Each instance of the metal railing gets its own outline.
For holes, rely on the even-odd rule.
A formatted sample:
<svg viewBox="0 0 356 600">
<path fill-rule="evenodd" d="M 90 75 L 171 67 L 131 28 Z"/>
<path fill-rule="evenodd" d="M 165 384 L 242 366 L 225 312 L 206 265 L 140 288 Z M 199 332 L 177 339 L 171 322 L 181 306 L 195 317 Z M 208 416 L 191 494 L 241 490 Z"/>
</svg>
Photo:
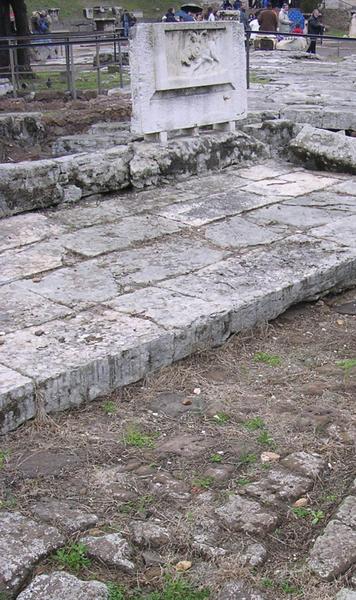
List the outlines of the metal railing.
<svg viewBox="0 0 356 600">
<path fill-rule="evenodd" d="M 116 66 L 118 71 L 118 84 L 121 89 L 124 85 L 123 57 L 127 39 L 122 36 L 122 29 L 114 32 L 99 33 L 93 32 L 58 33 L 54 32 L 46 35 L 34 35 L 21 37 L 17 36 L 0 37 L 0 52 L 7 52 L 9 57 L 9 67 L 1 70 L 1 75 L 9 78 L 12 84 L 14 97 L 17 97 L 21 88 L 21 81 L 29 76 L 17 62 L 18 50 L 27 49 L 30 53 L 44 51 L 56 50 L 58 63 L 49 65 L 47 60 L 36 60 L 32 57 L 30 61 L 34 76 L 45 68 L 49 69 L 48 73 L 62 72 L 66 74 L 67 89 L 73 99 L 77 99 L 77 91 L 76 78 L 78 73 L 96 71 L 96 85 L 99 95 L 102 90 L 102 70 L 112 65 Z M 80 63 L 80 56 L 76 62 L 73 49 L 88 46 L 92 49 L 89 53 L 94 61 L 90 67 L 88 62 Z M 101 61 L 100 49 L 104 46 L 112 48 L 112 59 L 105 62 Z M 60 62 L 60 57 L 64 57 L 64 64 Z"/>
</svg>

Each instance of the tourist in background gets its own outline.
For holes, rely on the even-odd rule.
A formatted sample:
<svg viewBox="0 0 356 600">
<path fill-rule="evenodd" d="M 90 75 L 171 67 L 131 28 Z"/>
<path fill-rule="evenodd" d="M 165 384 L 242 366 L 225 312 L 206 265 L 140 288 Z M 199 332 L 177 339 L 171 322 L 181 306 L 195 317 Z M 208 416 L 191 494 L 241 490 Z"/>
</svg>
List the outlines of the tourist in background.
<svg viewBox="0 0 356 600">
<path fill-rule="evenodd" d="M 308 34 L 315 35 L 322 35 L 325 28 L 321 22 L 320 23 L 321 14 L 318 9 L 314 9 L 311 16 L 308 21 Z M 309 46 L 306 53 L 316 54 L 316 38 L 311 38 Z"/>
<path fill-rule="evenodd" d="M 272 32 L 277 31 L 278 23 L 278 19 L 276 13 L 272 10 L 272 6 L 271 2 L 269 2 L 266 9 L 262 10 L 258 16 L 258 20 L 260 28 L 259 27 L 260 32 Z"/>
<path fill-rule="evenodd" d="M 209 7 L 207 13 L 207 21 L 210 22 L 215 22 L 215 16 L 212 7 Z"/>
<path fill-rule="evenodd" d="M 166 22 L 177 22 L 177 20 L 175 17 L 175 12 L 174 8 L 169 8 L 166 14 L 163 18 L 162 20 L 163 20 Z"/>
<path fill-rule="evenodd" d="M 291 28 L 292 22 L 289 18 L 288 13 L 289 7 L 287 3 L 284 3 L 281 8 L 279 12 L 278 19 L 278 29 L 279 33 L 285 33 L 283 34 L 289 33 Z"/>
</svg>

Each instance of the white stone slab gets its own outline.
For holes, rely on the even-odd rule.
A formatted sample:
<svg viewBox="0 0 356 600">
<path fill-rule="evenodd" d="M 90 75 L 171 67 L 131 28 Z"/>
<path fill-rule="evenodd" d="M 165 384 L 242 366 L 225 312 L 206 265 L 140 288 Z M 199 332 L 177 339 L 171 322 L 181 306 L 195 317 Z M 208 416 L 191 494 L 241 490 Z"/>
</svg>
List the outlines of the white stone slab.
<svg viewBox="0 0 356 600">
<path fill-rule="evenodd" d="M 244 188 L 246 191 L 264 195 L 272 195 L 276 197 L 287 196 L 295 197 L 325 188 L 334 184 L 338 183 L 338 179 L 334 178 L 322 176 L 317 176 L 313 174 L 304 172 L 293 172 L 295 173 L 286 174 L 271 180 L 256 182 L 250 184 Z"/>
<path fill-rule="evenodd" d="M 32 418 L 35 414 L 35 399 L 33 382 L 28 378 L 13 370 L 0 364 L 0 433 L 3 433 L 16 427 L 27 420 Z M 0 358 L 4 353 L 4 346 L 1 346 Z"/>
<path fill-rule="evenodd" d="M 138 24 L 134 29 L 130 47 L 131 84 L 133 105 L 132 132 L 139 134 L 147 134 L 235 121 L 245 116 L 247 108 L 245 61 L 244 29 L 241 24 L 233 22 L 216 22 L 214 23 L 180 23 Z"/>
<path fill-rule="evenodd" d="M 63 248 L 54 240 L 49 242 L 41 242 L 18 249 L 12 249 L 5 252 L 0 255 L 0 284 L 14 281 L 26 277 L 38 274 L 61 266 L 62 262 Z"/>
</svg>

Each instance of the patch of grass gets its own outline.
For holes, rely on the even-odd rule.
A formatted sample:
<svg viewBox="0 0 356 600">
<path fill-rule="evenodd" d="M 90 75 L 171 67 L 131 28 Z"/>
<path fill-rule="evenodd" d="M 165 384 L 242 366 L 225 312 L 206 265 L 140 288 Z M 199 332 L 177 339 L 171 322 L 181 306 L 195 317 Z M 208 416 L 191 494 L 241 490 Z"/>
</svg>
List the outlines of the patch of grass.
<svg viewBox="0 0 356 600">
<path fill-rule="evenodd" d="M 59 563 L 61 567 L 68 568 L 72 571 L 77 573 L 83 568 L 87 568 L 91 565 L 91 561 L 87 555 L 87 549 L 85 545 L 81 543 L 74 543 L 66 547 L 58 550 L 54 556 L 55 560 Z"/>
<path fill-rule="evenodd" d="M 117 404 L 112 401 L 106 401 L 102 406 L 102 408 L 105 414 L 110 415 L 116 414 L 118 409 Z"/>
<path fill-rule="evenodd" d="M 281 365 L 282 361 L 280 357 L 277 355 L 273 355 L 266 352 L 256 352 L 254 356 L 254 361 L 257 362 L 261 362 L 270 366 L 277 366 Z"/>
<path fill-rule="evenodd" d="M 215 463 L 220 463 L 224 460 L 223 459 L 222 455 L 215 453 L 210 456 L 210 462 Z"/>
<path fill-rule="evenodd" d="M 251 484 L 251 480 L 247 478 L 240 478 L 236 480 L 236 483 L 241 486 L 244 486 L 249 484 L 250 482 Z"/>
<path fill-rule="evenodd" d="M 124 436 L 124 442 L 126 446 L 140 448 L 148 448 L 153 449 L 155 446 L 154 438 L 157 437 L 156 435 L 143 433 L 133 427 L 128 429 Z"/>
<path fill-rule="evenodd" d="M 344 373 L 344 377 L 349 377 L 351 372 L 355 367 L 356 369 L 356 359 L 345 359 L 336 362 L 336 365 L 342 368 Z"/>
<path fill-rule="evenodd" d="M 132 598 L 132 600 L 204 600 L 210 597 L 210 592 L 207 588 L 201 589 L 195 588 L 189 581 L 185 580 L 181 577 L 173 578 L 167 578 L 161 591 L 156 591 L 146 594 L 139 591 Z"/>
<path fill-rule="evenodd" d="M 320 510 L 314 510 L 310 508 L 302 507 L 296 507 L 292 509 L 293 514 L 298 518 L 302 518 L 304 519 L 309 518 L 311 519 L 311 523 L 312 525 L 316 525 L 325 518 L 325 514 L 324 511 Z"/>
<path fill-rule="evenodd" d="M 136 500 L 128 501 L 120 505 L 118 509 L 120 513 L 132 515 L 138 514 L 143 515 L 152 504 L 154 500 L 153 495 L 145 495 L 140 497 Z"/>
<path fill-rule="evenodd" d="M 7 461 L 9 455 L 9 451 L 5 450 L 0 450 L 0 469 L 2 469 L 4 468 Z"/>
<path fill-rule="evenodd" d="M 208 489 L 212 486 L 214 482 L 214 478 L 210 476 L 203 476 L 201 477 L 195 478 L 192 483 L 193 483 L 193 486 L 204 489 Z"/>
<path fill-rule="evenodd" d="M 255 454 L 251 453 L 240 455 L 239 462 L 244 465 L 253 464 L 257 462 L 257 457 Z"/>
<path fill-rule="evenodd" d="M 230 421 L 230 417 L 227 413 L 223 412 L 217 412 L 213 417 L 214 420 L 217 424 L 222 425 L 223 425 Z"/>
<path fill-rule="evenodd" d="M 247 420 L 243 423 L 243 426 L 250 431 L 255 431 L 260 429 L 264 429 L 265 425 L 265 424 L 262 418 L 257 416 Z"/>
<path fill-rule="evenodd" d="M 113 583 L 108 583 L 107 585 L 109 596 L 108 595 L 108 600 L 125 600 L 127 597 L 126 591 L 124 587 L 120 585 Z"/>
<path fill-rule="evenodd" d="M 269 589 L 274 587 L 274 585 L 275 585 L 273 580 L 269 578 L 266 577 L 261 579 L 261 585 L 265 588 Z"/>
<path fill-rule="evenodd" d="M 267 430 L 261 431 L 257 439 L 257 441 L 261 444 L 267 446 L 270 448 L 275 448 L 276 446 L 275 442 Z"/>
<path fill-rule="evenodd" d="M 282 583 L 281 581 L 280 587 L 283 592 L 287 594 L 298 594 L 302 593 L 302 590 L 299 588 L 295 586 L 288 581 L 283 581 Z"/>
<path fill-rule="evenodd" d="M 17 500 L 15 496 L 10 495 L 12 494 L 7 494 L 4 499 L 0 499 L 0 508 L 5 509 L 12 509 L 16 508 L 17 504 Z M 1 596 L 0 599 L 1 600 Z"/>
</svg>

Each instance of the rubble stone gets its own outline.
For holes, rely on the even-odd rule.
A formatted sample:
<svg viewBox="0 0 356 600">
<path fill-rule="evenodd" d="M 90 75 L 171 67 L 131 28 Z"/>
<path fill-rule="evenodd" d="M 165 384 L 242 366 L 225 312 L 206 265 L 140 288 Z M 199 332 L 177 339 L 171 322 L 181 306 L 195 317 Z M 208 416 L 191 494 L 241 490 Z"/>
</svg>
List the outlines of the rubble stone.
<svg viewBox="0 0 356 600">
<path fill-rule="evenodd" d="M 265 477 L 258 481 L 250 484 L 245 487 L 245 492 L 258 498 L 264 502 L 273 504 L 279 501 L 291 501 L 298 498 L 311 488 L 312 484 L 311 480 L 294 473 L 280 469 L 273 469 Z"/>
<path fill-rule="evenodd" d="M 231 582 L 224 584 L 215 600 L 264 600 L 264 597 L 260 593 L 256 592 L 248 587 L 243 583 L 238 581 L 236 582 Z"/>
<path fill-rule="evenodd" d="M 40 575 L 36 577 L 31 583 L 17 598 L 17 600 L 108 600 L 109 596 L 108 589 L 106 585 L 97 581 L 82 581 L 70 574 L 63 572 L 52 572 L 54 573 Z"/>
<path fill-rule="evenodd" d="M 58 530 L 43 524 L 39 524 L 32 520 L 27 518 L 16 512 L 0 512 L 0 591 L 16 591 L 34 566 L 40 559 L 46 556 L 54 550 L 64 544 L 64 539 Z"/>
<path fill-rule="evenodd" d="M 168 530 L 157 523 L 146 521 L 132 521 L 129 526 L 133 537 L 133 540 L 136 544 L 141 545 L 149 546 L 155 548 L 159 547 L 169 542 L 170 538 Z"/>
<path fill-rule="evenodd" d="M 53 499 L 47 499 L 38 503 L 31 508 L 33 515 L 43 521 L 57 526 L 68 534 L 72 534 L 77 531 L 84 530 L 95 525 L 98 521 L 98 517 L 93 514 L 87 513 L 78 507 L 65 502 Z"/>
<path fill-rule="evenodd" d="M 348 496 L 342 503 L 334 516 L 334 518 L 346 525 L 356 530 L 356 496 Z"/>
<path fill-rule="evenodd" d="M 290 454 L 281 461 L 281 464 L 292 471 L 296 471 L 307 477 L 315 478 L 322 474 L 326 467 L 326 462 L 320 455 L 313 453 L 299 452 L 295 452 Z"/>
<path fill-rule="evenodd" d="M 310 568 L 322 579 L 329 580 L 346 572 L 347 569 L 356 562 L 356 531 L 333 519 L 326 527 L 323 534 L 318 537 L 310 553 L 309 564 Z"/>
<path fill-rule="evenodd" d="M 277 515 L 267 511 L 258 503 L 237 494 L 230 497 L 229 501 L 224 505 L 214 511 L 226 527 L 233 531 L 241 530 L 253 534 L 264 534 L 272 530 L 277 526 L 278 520 Z"/>
<path fill-rule="evenodd" d="M 81 538 L 81 542 L 86 546 L 88 555 L 102 561 L 108 566 L 122 570 L 125 572 L 131 573 L 135 572 L 135 564 L 130 560 L 132 556 L 132 550 L 127 540 L 117 533 L 113 533 L 98 537 L 88 536 Z"/>
</svg>

